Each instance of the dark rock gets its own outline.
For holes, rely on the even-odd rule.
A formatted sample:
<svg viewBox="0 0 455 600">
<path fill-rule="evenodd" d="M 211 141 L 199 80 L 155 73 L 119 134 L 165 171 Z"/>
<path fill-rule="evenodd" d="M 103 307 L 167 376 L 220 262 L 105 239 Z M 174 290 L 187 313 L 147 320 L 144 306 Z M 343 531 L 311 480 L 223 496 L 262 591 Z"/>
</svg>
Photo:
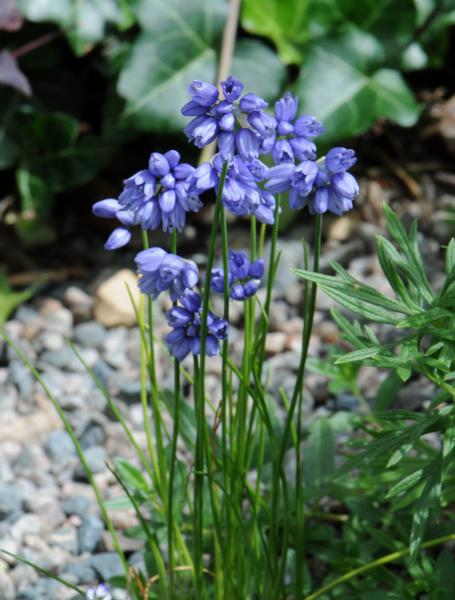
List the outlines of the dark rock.
<svg viewBox="0 0 455 600">
<path fill-rule="evenodd" d="M 77 515 L 83 519 L 86 517 L 90 507 L 90 503 L 89 499 L 84 496 L 72 496 L 65 501 L 62 506 L 63 510 L 67 516 L 73 515 Z"/>
<path fill-rule="evenodd" d="M 103 472 L 106 469 L 105 462 L 107 459 L 107 455 L 106 451 L 103 447 L 99 446 L 92 446 L 85 451 L 85 458 L 89 467 L 94 474 Z M 75 475 L 75 479 L 85 481 L 86 479 L 86 475 L 84 469 L 80 463 L 76 468 Z"/>
<path fill-rule="evenodd" d="M 102 581 L 106 581 L 115 576 L 119 576 L 124 574 L 123 566 L 118 555 L 114 552 L 104 552 L 92 556 L 89 561 L 90 566 L 96 571 Z"/>
<path fill-rule="evenodd" d="M 95 515 L 93 515 L 84 519 L 82 524 L 78 530 L 79 550 L 80 554 L 85 552 L 92 553 L 97 547 L 101 539 L 102 534 L 104 530 L 104 525 L 101 519 Z"/>
<path fill-rule="evenodd" d="M 106 435 L 103 426 L 99 423 L 95 421 L 90 421 L 85 428 L 83 432 L 79 437 L 79 441 L 81 446 L 84 450 L 91 447 L 95 446 L 99 446 L 103 444 L 106 438 Z"/>
<path fill-rule="evenodd" d="M 62 574 L 62 578 L 71 582 L 75 584 L 90 584 L 96 581 L 97 577 L 95 572 L 93 568 L 89 565 L 88 561 L 83 561 L 76 563 L 72 563 L 66 566 L 64 571 Z"/>
<path fill-rule="evenodd" d="M 45 450 L 50 459 L 59 466 L 67 464 L 77 455 L 71 438 L 67 431 L 59 430 L 55 430 L 49 434 L 45 443 Z"/>
<path fill-rule="evenodd" d="M 108 365 L 107 363 L 100 359 L 99 359 L 93 367 L 92 370 L 103 386 L 107 387 L 111 379 L 115 373 L 115 370 Z"/>
</svg>

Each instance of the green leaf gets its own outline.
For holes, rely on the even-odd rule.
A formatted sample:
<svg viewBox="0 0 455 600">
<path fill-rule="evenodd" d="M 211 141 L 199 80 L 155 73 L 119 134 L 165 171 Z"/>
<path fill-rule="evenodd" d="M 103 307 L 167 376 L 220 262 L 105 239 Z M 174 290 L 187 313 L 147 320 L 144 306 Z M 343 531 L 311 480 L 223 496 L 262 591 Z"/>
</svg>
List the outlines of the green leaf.
<svg viewBox="0 0 455 600">
<path fill-rule="evenodd" d="M 244 0 L 241 19 L 242 25 L 247 31 L 270 38 L 275 44 L 282 59 L 285 63 L 291 63 L 300 64 L 301 56 L 299 48 L 308 38 L 308 30 L 311 16 L 310 12 L 312 0 L 288 0 L 284 2 L 277 0 Z"/>
<path fill-rule="evenodd" d="M 343 306 L 356 313 L 375 322 L 397 324 L 401 319 L 399 314 L 408 314 L 408 309 L 400 303 L 381 294 L 375 289 L 356 280 L 349 282 L 341 280 L 337 277 L 301 270 L 294 269 L 293 271 L 297 276 L 315 283 L 330 297 L 337 301 Z"/>
<path fill-rule="evenodd" d="M 306 112 L 313 114 L 323 122 L 326 128 L 325 141 L 356 135 L 366 130 L 379 118 L 387 118 L 401 125 L 409 126 L 415 123 L 420 113 L 420 108 L 399 72 L 391 69 L 378 69 L 382 54 L 382 48 L 375 37 L 351 28 L 346 33 L 318 41 L 308 51 L 303 69 L 296 85 L 296 91 Z"/>
<path fill-rule="evenodd" d="M 430 512 L 431 508 L 437 513 L 440 505 L 441 485 L 441 458 L 439 455 L 426 469 L 427 480 L 413 512 L 413 518 L 410 542 L 410 552 L 411 560 L 415 560 L 421 544 Z"/>
<path fill-rule="evenodd" d="M 447 277 L 455 268 L 455 238 L 452 238 L 448 244 L 446 249 L 445 260 L 445 270 Z"/>
<path fill-rule="evenodd" d="M 120 74 L 117 89 L 119 94 L 128 101 L 123 117 L 142 129 L 152 129 L 167 132 L 177 131 L 189 121 L 180 114 L 180 109 L 189 99 L 187 87 L 194 78 L 214 82 L 216 75 L 216 48 L 219 42 L 225 20 L 226 4 L 223 0 L 195 0 L 191 2 L 184 0 L 139 0 L 135 10 L 143 32 L 133 44 L 130 55 Z"/>
<path fill-rule="evenodd" d="M 109 23 L 121 25 L 124 18 L 116 0 L 59 0 L 55 2 L 48 0 L 18 0 L 19 8 L 28 20 L 38 22 L 47 21 L 56 23 L 67 32 L 68 39 L 75 53 L 81 55 L 91 50 L 94 44 L 103 40 L 106 27 Z"/>
<path fill-rule="evenodd" d="M 307 448 L 305 450 L 304 470 L 305 478 L 309 485 L 319 487 L 332 476 L 335 470 L 335 454 L 336 442 L 334 432 L 328 419 L 323 418 L 316 421 L 311 425 Z"/>
<path fill-rule="evenodd" d="M 286 69 L 275 53 L 266 45 L 258 40 L 246 39 L 240 39 L 236 44 L 235 52 L 232 63 L 231 74 L 239 78 L 245 85 L 245 91 L 254 90 L 255 93 L 267 100 L 272 100 L 278 96 L 286 77 Z"/>
<path fill-rule="evenodd" d="M 423 469 L 419 469 L 405 477 L 392 487 L 386 495 L 386 499 L 391 498 L 399 494 L 401 494 L 413 487 L 417 485 L 421 480 L 423 472 Z"/>
<path fill-rule="evenodd" d="M 52 192 L 43 180 L 29 172 L 27 169 L 19 168 L 16 172 L 16 180 L 18 189 L 21 199 L 21 211 L 25 218 L 31 220 L 37 217 L 46 217 L 52 204 L 53 196 Z"/>
<path fill-rule="evenodd" d="M 17 160 L 19 156 L 19 149 L 17 144 L 9 137 L 4 129 L 0 129 L 0 170 L 9 168 L 14 165 Z"/>
<path fill-rule="evenodd" d="M 417 284 L 420 292 L 427 302 L 432 302 L 434 295 L 425 272 L 418 246 L 416 223 L 415 221 L 408 234 L 395 213 L 386 203 L 383 207 L 385 212 L 387 230 L 405 256 L 409 264 L 409 274 Z"/>
<path fill-rule="evenodd" d="M 382 411 L 387 409 L 391 406 L 398 394 L 398 393 L 402 387 L 402 380 L 397 375 L 395 371 L 391 371 L 381 384 L 377 392 L 374 403 L 374 412 Z"/>
<path fill-rule="evenodd" d="M 437 587 L 437 591 L 441 594 L 437 597 L 443 600 L 449 600 L 455 597 L 455 563 L 454 558 L 449 550 L 446 547 L 437 558 L 435 568 L 435 575 Z"/>
<path fill-rule="evenodd" d="M 19 115 L 16 120 L 16 140 L 21 150 L 21 166 L 17 177 L 20 194 L 27 210 L 32 208 L 38 213 L 46 215 L 52 204 L 52 194 L 81 185 L 92 179 L 94 175 L 108 160 L 115 146 L 115 140 L 108 137 L 103 140 L 93 135 L 80 135 L 80 125 L 78 120 L 65 113 L 58 112 L 48 113 L 31 112 Z"/>
<path fill-rule="evenodd" d="M 35 285 L 21 292 L 14 292 L 10 286 L 6 276 L 4 272 L 0 271 L 0 326 L 4 323 L 12 312 L 19 306 L 31 298 L 38 289 L 39 285 Z"/>
<path fill-rule="evenodd" d="M 384 346 L 372 346 L 365 348 L 359 349 L 352 352 L 347 353 L 340 357 L 335 361 L 335 364 L 343 364 L 353 362 L 362 361 L 366 359 L 371 358 L 379 354 L 384 351 Z"/>
<path fill-rule="evenodd" d="M 375 36 L 389 50 L 389 54 L 393 56 L 403 48 L 413 38 L 417 19 L 417 10 L 413 0 L 402 0 L 398 2 L 393 0 L 364 0 L 360 2 L 353 0 L 338 0 L 337 5 L 343 16 L 343 20 L 352 22 L 361 30 Z"/>
<path fill-rule="evenodd" d="M 124 459 L 120 458 L 114 459 L 115 469 L 122 481 L 129 489 L 147 492 L 149 487 L 141 471 L 136 467 Z"/>
</svg>

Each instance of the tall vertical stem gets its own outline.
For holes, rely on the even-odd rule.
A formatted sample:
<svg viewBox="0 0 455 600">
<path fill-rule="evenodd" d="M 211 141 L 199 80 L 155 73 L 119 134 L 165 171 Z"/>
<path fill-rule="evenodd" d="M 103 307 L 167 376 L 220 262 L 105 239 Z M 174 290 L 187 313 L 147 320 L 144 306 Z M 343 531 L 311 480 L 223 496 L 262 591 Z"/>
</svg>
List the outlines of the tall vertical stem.
<svg viewBox="0 0 455 600">
<path fill-rule="evenodd" d="M 175 597 L 174 555 L 174 544 L 173 531 L 174 527 L 173 510 L 173 497 L 174 483 L 177 455 L 177 444 L 179 435 L 180 417 L 180 364 L 178 360 L 174 358 L 174 404 L 173 427 L 171 454 L 171 459 L 169 473 L 168 498 L 168 542 L 169 564 L 170 590 L 170 596 L 171 600 Z M 171 253 L 177 254 L 177 232 L 174 230 L 171 235 Z M 175 307 L 178 302 L 173 302 Z"/>
<path fill-rule="evenodd" d="M 288 445 L 291 428 L 297 404 L 303 393 L 303 386 L 305 367 L 308 354 L 309 344 L 313 323 L 316 302 L 317 286 L 312 283 L 308 303 L 308 307 L 304 307 L 304 314 L 306 318 L 303 329 L 301 354 L 300 361 L 293 393 L 288 412 L 278 458 L 278 465 L 282 465 L 285 453 Z M 319 262 L 321 249 L 322 227 L 322 215 L 318 214 L 315 220 L 314 245 L 313 272 L 317 273 L 319 270 Z M 286 518 L 283 536 L 283 547 L 280 570 L 277 579 L 275 583 L 276 597 L 280 586 L 286 563 L 288 527 Z M 303 514 L 302 512 L 300 526 L 295 533 L 297 547 L 301 556 L 303 550 Z M 277 486 L 274 485 L 274 492 L 272 502 L 276 511 L 277 501 Z M 298 574 L 299 585 L 303 587 L 302 574 Z"/>
<path fill-rule="evenodd" d="M 213 266 L 216 247 L 216 241 L 222 210 L 222 196 L 228 168 L 228 162 L 223 164 L 217 192 L 214 217 L 211 230 L 202 303 L 202 310 L 200 332 L 200 365 L 195 359 L 195 398 L 197 414 L 196 452 L 194 490 L 195 495 L 194 504 L 195 519 L 194 524 L 195 528 L 194 561 L 197 594 L 201 600 L 204 596 L 202 565 L 203 512 L 203 484 L 205 429 L 205 379 L 206 345 L 208 329 L 208 315 L 211 281 L 211 273 Z"/>
</svg>

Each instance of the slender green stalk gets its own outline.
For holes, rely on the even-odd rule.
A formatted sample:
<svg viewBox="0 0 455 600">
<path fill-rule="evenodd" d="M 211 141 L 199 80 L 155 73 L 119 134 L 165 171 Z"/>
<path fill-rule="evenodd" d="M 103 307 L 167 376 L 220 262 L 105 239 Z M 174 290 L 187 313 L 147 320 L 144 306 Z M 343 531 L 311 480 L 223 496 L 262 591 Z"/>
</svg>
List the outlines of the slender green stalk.
<svg viewBox="0 0 455 600">
<path fill-rule="evenodd" d="M 250 256 L 251 262 L 252 262 L 256 260 L 257 245 L 257 236 L 256 219 L 253 215 L 250 218 Z"/>
<path fill-rule="evenodd" d="M 409 547 L 405 549 L 391 553 L 355 569 L 352 570 L 331 582 L 305 598 L 305 600 L 315 600 L 341 584 L 361 574 L 369 571 L 375 568 L 400 559 L 410 553 Z M 443 544 L 451 541 L 455 541 L 455 534 L 451 534 L 442 537 L 436 538 L 422 544 L 420 548 L 424 549 Z"/>
<path fill-rule="evenodd" d="M 302 336 L 302 345 L 300 361 L 295 384 L 289 408 L 286 418 L 285 426 L 278 456 L 278 465 L 282 465 L 285 453 L 288 446 L 291 427 L 298 401 L 302 394 L 305 369 L 313 323 L 316 300 L 317 286 L 312 283 L 308 301 L 308 306 L 304 308 L 305 319 Z M 285 517 L 284 524 L 284 529 L 282 533 L 282 543 L 281 562 L 278 576 L 275 581 L 275 588 L 274 597 L 279 597 L 279 591 L 286 564 L 288 531 L 288 521 Z M 316 215 L 315 223 L 313 270 L 316 274 L 319 270 L 319 262 L 321 249 L 322 229 L 322 215 Z M 279 487 L 278 480 L 278 473 L 276 472 L 273 485 L 272 504 L 272 538 L 276 545 L 278 534 L 277 527 L 278 491 Z M 295 531 L 295 535 L 298 553 L 303 553 L 303 521 L 299 529 Z M 299 572 L 299 585 L 304 586 Z"/>
<path fill-rule="evenodd" d="M 230 464 L 227 459 L 228 455 L 229 412 L 228 408 L 230 386 L 228 380 L 228 341 L 227 338 L 223 341 L 222 352 L 221 393 L 222 393 L 220 418 L 221 420 L 221 434 L 224 490 L 228 490 L 230 471 Z M 229 275 L 228 254 L 229 250 L 228 241 L 228 234 L 226 212 L 223 206 L 221 214 L 222 259 L 223 263 L 224 285 L 224 306 L 223 317 L 229 324 Z M 226 539 L 231 539 L 232 520 L 229 503 L 224 500 L 222 508 L 222 513 L 224 517 Z M 223 590 L 225 598 L 229 597 L 230 592 L 229 585 L 231 579 L 230 574 L 225 574 L 223 581 Z M 229 563 L 221 565 L 221 570 L 229 569 Z M 221 589 L 218 584 L 218 593 L 221 593 Z"/>
<path fill-rule="evenodd" d="M 272 296 L 273 285 L 275 276 L 277 244 L 279 231 L 280 207 L 281 196 L 277 194 L 274 216 L 274 221 L 272 230 L 270 251 L 267 283 L 266 298 L 264 305 L 263 317 L 261 327 L 262 341 L 258 353 L 258 362 L 261 375 L 265 357 L 265 347 Z"/>
<path fill-rule="evenodd" d="M 147 387 L 147 349 L 141 340 L 140 355 L 140 374 L 141 390 L 140 394 L 147 448 L 150 460 L 152 464 L 161 498 L 163 499 L 163 488 L 162 475 L 155 449 L 154 444 L 150 421 L 148 400 Z M 145 307 L 145 298 L 141 294 L 140 303 L 139 319 L 138 324 L 141 329 L 145 326 L 143 322 Z"/>
<path fill-rule="evenodd" d="M 173 497 L 175 472 L 177 457 L 177 444 L 179 435 L 180 419 L 180 364 L 178 360 L 174 358 L 174 403 L 173 430 L 171 448 L 171 458 L 169 470 L 168 501 L 168 548 L 169 560 L 170 596 L 171 600 L 175 597 L 175 583 L 174 560 L 174 545 L 173 530 L 174 532 Z M 171 253 L 177 254 L 177 233 L 174 229 L 171 236 Z M 176 306 L 176 301 L 173 306 Z"/>
<path fill-rule="evenodd" d="M 222 202 L 223 189 L 227 174 L 228 164 L 224 162 L 220 178 L 216 199 L 215 210 L 210 237 L 202 302 L 202 311 L 200 331 L 200 364 L 195 360 L 195 374 L 194 378 L 195 384 L 194 388 L 197 417 L 197 425 L 195 463 L 194 494 L 194 529 L 194 561 L 196 588 L 198 600 L 205 597 L 202 563 L 203 513 L 203 473 L 204 469 L 205 419 L 205 379 L 206 345 L 208 329 L 207 323 L 209 306 L 211 279 L 211 273 L 213 266 L 216 247 L 216 240 L 223 207 Z"/>
<path fill-rule="evenodd" d="M 159 404 L 159 393 L 156 378 L 154 347 L 153 318 L 153 301 L 151 297 L 147 298 L 147 314 L 149 338 L 148 349 L 143 343 L 142 350 L 144 357 L 141 356 L 141 361 L 147 357 L 147 351 L 149 360 L 148 367 L 148 371 L 150 383 L 150 402 L 152 413 L 156 443 L 156 459 L 159 469 L 159 476 L 161 495 L 163 500 L 163 504 L 167 504 L 167 475 L 168 471 L 166 461 L 166 456 L 164 449 L 162 430 L 162 421 L 161 412 Z M 150 426 L 148 414 L 148 404 L 147 397 L 142 398 L 147 388 L 145 380 L 143 378 L 141 366 L 141 395 L 143 406 L 148 449 L 150 454 L 150 450 L 153 446 L 153 439 Z M 141 307 L 139 325 L 141 330 L 145 330 L 145 305 Z M 149 244 L 147 231 L 142 230 L 142 234 L 144 250 L 148 248 Z M 141 339 L 146 338 L 143 335 Z"/>
<path fill-rule="evenodd" d="M 197 427 L 194 472 L 194 492 L 193 515 L 193 534 L 194 538 L 193 543 L 196 595 L 197 599 L 205 597 L 204 593 L 203 570 L 203 563 L 202 559 L 203 549 L 203 480 L 204 458 L 204 451 L 203 444 L 205 423 L 204 404 L 203 400 L 200 394 L 200 387 L 195 385 L 194 392 L 194 397 Z M 194 375 L 195 381 L 199 381 L 200 373 L 199 361 L 196 355 L 194 355 Z"/>
<path fill-rule="evenodd" d="M 148 297 L 147 307 L 148 309 L 148 321 L 149 343 L 149 373 L 151 385 L 157 389 L 157 384 L 155 364 L 154 341 L 153 307 L 153 299 L 150 297 Z M 144 250 L 149 248 L 149 243 L 148 234 L 146 230 L 142 230 L 142 238 Z"/>
<path fill-rule="evenodd" d="M 295 500 L 294 507 L 296 518 L 296 526 L 297 536 L 296 540 L 295 581 L 295 592 L 296 600 L 299 600 L 303 591 L 303 569 L 296 567 L 301 564 L 304 558 L 303 547 L 304 525 L 304 505 L 302 483 L 303 483 L 302 474 L 302 416 L 303 390 L 300 389 L 298 402 L 297 413 L 295 453 L 295 462 L 296 466 L 295 477 Z M 305 280 L 304 287 L 303 300 L 304 314 L 303 319 L 306 324 L 311 318 L 309 312 L 311 308 L 309 284 Z M 306 271 L 309 267 L 309 250 L 308 245 L 304 240 L 303 245 L 304 267 Z"/>
</svg>

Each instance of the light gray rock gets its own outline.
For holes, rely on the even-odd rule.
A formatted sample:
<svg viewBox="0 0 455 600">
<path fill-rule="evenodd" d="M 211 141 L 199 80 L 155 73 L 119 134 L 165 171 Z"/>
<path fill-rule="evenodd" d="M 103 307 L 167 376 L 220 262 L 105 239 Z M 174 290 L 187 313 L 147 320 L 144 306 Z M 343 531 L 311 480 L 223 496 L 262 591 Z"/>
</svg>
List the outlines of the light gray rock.
<svg viewBox="0 0 455 600">
<path fill-rule="evenodd" d="M 4 519 L 14 513 L 21 513 L 23 506 L 23 494 L 16 484 L 2 484 L 0 487 L 0 520 Z"/>
<path fill-rule="evenodd" d="M 73 337 L 75 341 L 85 348 L 93 348 L 101 346 L 104 342 L 107 335 L 107 331 L 101 324 L 96 321 L 89 321 L 75 326 L 73 332 Z"/>
</svg>

